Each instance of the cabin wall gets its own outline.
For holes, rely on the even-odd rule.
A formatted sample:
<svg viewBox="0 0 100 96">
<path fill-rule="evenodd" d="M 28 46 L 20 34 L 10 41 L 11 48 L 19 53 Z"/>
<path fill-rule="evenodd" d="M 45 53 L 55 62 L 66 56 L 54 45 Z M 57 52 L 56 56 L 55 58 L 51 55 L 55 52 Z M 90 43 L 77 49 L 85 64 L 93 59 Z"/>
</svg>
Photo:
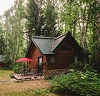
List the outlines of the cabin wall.
<svg viewBox="0 0 100 96">
<path fill-rule="evenodd" d="M 37 46 L 33 46 L 32 51 L 31 49 L 31 53 L 30 56 L 32 60 L 33 58 L 33 62 L 30 62 L 29 64 L 29 68 L 34 69 L 38 69 L 38 57 L 42 56 L 41 55 L 40 51 L 35 47 Z"/>
<path fill-rule="evenodd" d="M 77 50 L 73 45 L 73 44 L 70 43 L 72 42 L 67 41 L 63 43 L 57 48 L 56 52 L 55 50 L 56 63 L 54 64 L 50 64 L 48 59 L 48 67 L 49 71 L 51 69 L 64 69 L 68 68 L 68 67 L 71 62 L 72 55 L 73 56 L 77 56 L 77 59 L 80 61 L 82 59 L 82 55 L 81 57 L 79 53 Z M 72 50 L 61 50 L 61 49 L 64 44 L 67 44 L 71 46 L 72 48 Z M 49 60 L 49 57 L 48 58 Z"/>
<path fill-rule="evenodd" d="M 67 41 L 63 42 L 56 50 L 55 53 L 54 57 L 55 55 L 56 61 L 56 63 L 52 64 L 51 64 L 49 60 L 51 58 L 49 57 L 54 55 L 48 55 L 46 57 L 46 61 L 47 65 L 46 68 L 47 66 L 46 71 L 46 73 L 47 75 L 54 74 L 52 75 L 62 73 L 67 73 L 68 71 L 68 67 L 71 63 L 71 60 L 72 56 L 77 56 L 77 60 L 80 61 L 84 60 L 83 59 L 83 55 L 79 53 L 73 44 L 69 41 Z M 61 49 L 64 44 L 67 44 L 71 46 L 72 48 L 72 50 L 61 50 Z"/>
<path fill-rule="evenodd" d="M 43 74 L 45 75 L 49 75 L 53 73 L 53 74 L 57 74 L 61 73 L 65 72 L 64 73 L 68 71 L 68 67 L 70 63 L 71 65 L 71 60 L 72 56 L 77 56 L 77 60 L 80 61 L 84 60 L 83 59 L 83 55 L 78 52 L 78 49 L 76 49 L 75 45 L 70 42 L 68 38 L 68 41 L 67 39 L 65 40 L 62 42 L 61 42 L 59 46 L 58 45 L 55 51 L 54 50 L 55 54 L 53 55 L 42 55 L 39 50 L 38 50 L 34 44 L 33 44 L 29 58 L 30 56 L 32 60 L 33 59 L 34 61 L 29 63 L 29 68 L 34 69 L 38 71 L 38 58 L 41 57 L 43 58 L 43 62 L 46 64 L 43 66 Z M 63 45 L 66 45 L 67 44 L 71 46 L 71 50 L 62 50 Z M 55 56 L 56 60 L 56 62 L 51 64 L 50 62 L 50 58 L 51 56 Z"/>
<path fill-rule="evenodd" d="M 75 55 L 79 56 L 77 55 L 80 55 L 74 52 L 67 52 L 61 53 L 63 52 L 57 52 L 55 56 L 56 58 L 56 63 L 54 64 L 50 64 L 49 60 L 48 61 L 48 67 L 49 71 L 51 69 L 67 69 L 69 65 L 71 62 L 71 56 Z M 49 59 L 49 55 L 48 58 Z"/>
<path fill-rule="evenodd" d="M 29 67 L 31 70 L 32 75 L 33 74 L 37 74 L 38 72 L 38 66 L 39 68 L 38 59 L 40 57 L 42 57 L 43 61 L 45 64 L 43 67 L 43 74 L 46 75 L 47 71 L 46 72 L 47 68 L 47 60 L 46 55 L 42 55 L 39 50 L 38 50 L 34 44 L 33 43 L 33 47 L 31 51 L 30 58 L 33 59 L 33 60 L 34 61 L 29 63 Z"/>
</svg>

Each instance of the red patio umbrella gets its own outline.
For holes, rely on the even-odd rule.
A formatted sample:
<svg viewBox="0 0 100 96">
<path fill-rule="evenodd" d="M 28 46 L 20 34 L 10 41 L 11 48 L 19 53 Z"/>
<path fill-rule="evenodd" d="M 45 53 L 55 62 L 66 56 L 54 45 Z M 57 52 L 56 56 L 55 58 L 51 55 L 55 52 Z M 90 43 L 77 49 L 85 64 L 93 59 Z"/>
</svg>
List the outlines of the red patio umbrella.
<svg viewBox="0 0 100 96">
<path fill-rule="evenodd" d="M 32 62 L 33 60 L 29 58 L 24 58 L 26 57 L 22 58 L 21 58 L 15 61 L 15 62 Z M 25 73 L 25 63 L 24 65 L 24 75 Z M 27 69 L 28 67 L 28 63 L 27 64 Z"/>
<path fill-rule="evenodd" d="M 29 58 L 21 58 L 15 61 L 16 62 L 32 62 L 33 60 Z"/>
</svg>

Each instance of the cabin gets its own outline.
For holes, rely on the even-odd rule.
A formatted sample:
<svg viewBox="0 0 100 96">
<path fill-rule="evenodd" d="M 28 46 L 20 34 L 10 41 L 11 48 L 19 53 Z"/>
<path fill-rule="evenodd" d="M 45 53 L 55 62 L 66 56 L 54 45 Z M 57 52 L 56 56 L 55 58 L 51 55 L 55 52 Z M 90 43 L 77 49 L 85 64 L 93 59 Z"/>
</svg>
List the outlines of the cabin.
<svg viewBox="0 0 100 96">
<path fill-rule="evenodd" d="M 57 75 L 59 74 L 68 72 L 68 66 L 72 63 L 76 62 L 77 61 L 84 61 L 85 54 L 86 55 L 87 55 L 84 51 L 83 49 L 76 41 L 72 36 L 70 32 L 68 32 L 60 36 L 56 37 L 49 37 L 37 36 L 33 36 L 27 52 L 26 57 L 33 59 L 33 62 L 30 62 L 28 66 L 31 70 L 33 70 L 34 73 L 40 73 L 46 76 L 53 75 Z"/>
</svg>

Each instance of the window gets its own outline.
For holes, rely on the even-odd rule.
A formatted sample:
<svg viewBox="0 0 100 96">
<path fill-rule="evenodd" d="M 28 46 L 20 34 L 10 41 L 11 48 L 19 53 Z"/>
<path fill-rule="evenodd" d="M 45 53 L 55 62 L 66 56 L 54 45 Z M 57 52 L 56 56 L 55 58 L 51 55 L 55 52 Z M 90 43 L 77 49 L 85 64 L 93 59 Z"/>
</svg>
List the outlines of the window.
<svg viewBox="0 0 100 96">
<path fill-rule="evenodd" d="M 77 56 L 71 56 L 71 63 L 74 63 L 78 61 L 78 60 Z"/>
<path fill-rule="evenodd" d="M 56 60 L 55 56 L 50 56 L 50 62 L 51 64 L 56 63 Z"/>
<path fill-rule="evenodd" d="M 63 45 L 61 49 L 62 50 L 72 50 L 72 47 L 70 45 L 66 44 L 67 45 Z"/>
</svg>

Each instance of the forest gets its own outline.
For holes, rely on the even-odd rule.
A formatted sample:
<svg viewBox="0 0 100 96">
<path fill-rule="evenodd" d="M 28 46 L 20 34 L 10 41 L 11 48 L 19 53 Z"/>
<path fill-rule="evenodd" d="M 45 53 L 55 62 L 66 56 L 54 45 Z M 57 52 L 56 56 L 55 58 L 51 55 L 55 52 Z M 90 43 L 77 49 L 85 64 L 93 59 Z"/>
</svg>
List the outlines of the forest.
<svg viewBox="0 0 100 96">
<path fill-rule="evenodd" d="M 14 4 L 10 9 L 6 10 L 4 14 L 1 16 L 0 17 L 0 55 L 5 55 L 5 58 L 4 63 L 6 63 L 8 68 L 11 70 L 15 62 L 13 62 L 19 58 L 24 57 L 25 57 L 27 50 L 27 48 L 30 43 L 31 37 L 34 36 L 41 36 L 39 35 L 46 36 L 55 37 L 67 32 L 70 31 L 72 35 L 82 47 L 85 50 L 89 52 L 90 52 L 91 55 L 89 55 L 89 64 L 99 71 L 100 67 L 99 65 L 100 61 L 100 1 L 98 0 L 25 0 L 15 0 Z"/>
</svg>

